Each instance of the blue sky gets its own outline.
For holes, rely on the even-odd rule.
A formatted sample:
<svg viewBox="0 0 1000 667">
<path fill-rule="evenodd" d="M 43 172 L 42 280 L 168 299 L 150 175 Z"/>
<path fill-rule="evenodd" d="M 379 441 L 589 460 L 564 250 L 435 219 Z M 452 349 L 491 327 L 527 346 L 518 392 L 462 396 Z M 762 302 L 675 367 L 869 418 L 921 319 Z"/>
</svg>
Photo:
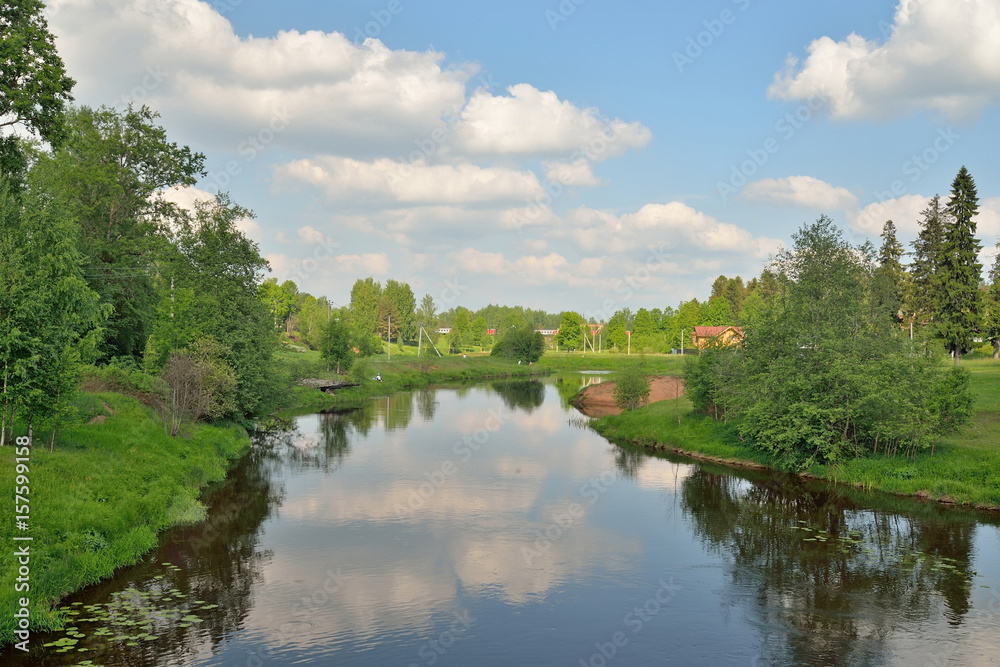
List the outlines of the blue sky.
<svg viewBox="0 0 1000 667">
<path fill-rule="evenodd" d="M 978 227 L 990 263 L 1000 229 L 1000 185 L 995 155 L 1000 125 L 1000 7 L 992 0 L 814 3 L 744 0 L 612 3 L 600 0 L 486 3 L 387 0 L 356 2 L 233 0 L 50 0 L 49 22 L 84 105 L 144 103 L 158 110 L 172 138 L 207 154 L 210 174 L 194 191 L 169 194 L 182 203 L 225 189 L 258 216 L 245 224 L 280 280 L 292 278 L 305 290 L 345 304 L 355 278 L 402 279 L 443 308 L 504 303 L 604 317 L 620 307 L 663 307 L 706 295 L 718 274 L 753 277 L 801 224 L 828 213 L 854 241 L 877 238 L 884 220 L 894 219 L 905 242 L 915 237 L 920 212 L 933 194 L 947 195 L 954 175 L 964 163 L 976 178 L 982 206 Z"/>
</svg>

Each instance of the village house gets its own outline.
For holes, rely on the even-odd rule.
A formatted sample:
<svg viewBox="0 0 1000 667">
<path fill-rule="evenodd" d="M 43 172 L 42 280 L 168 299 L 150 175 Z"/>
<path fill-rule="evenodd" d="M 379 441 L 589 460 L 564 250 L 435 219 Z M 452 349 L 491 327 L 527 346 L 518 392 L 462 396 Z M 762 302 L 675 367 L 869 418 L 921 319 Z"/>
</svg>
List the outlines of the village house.
<svg viewBox="0 0 1000 667">
<path fill-rule="evenodd" d="M 692 335 L 692 343 L 694 348 L 701 350 L 707 347 L 719 345 L 723 346 L 732 345 L 740 342 L 744 336 L 741 327 L 731 326 L 695 326 Z"/>
</svg>

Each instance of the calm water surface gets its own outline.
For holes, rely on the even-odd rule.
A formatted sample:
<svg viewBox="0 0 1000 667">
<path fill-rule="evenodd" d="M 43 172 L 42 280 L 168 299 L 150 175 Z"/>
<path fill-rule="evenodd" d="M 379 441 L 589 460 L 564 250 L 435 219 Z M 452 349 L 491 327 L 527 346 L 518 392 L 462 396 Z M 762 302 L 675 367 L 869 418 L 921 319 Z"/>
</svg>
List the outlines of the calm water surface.
<svg viewBox="0 0 1000 667">
<path fill-rule="evenodd" d="M 358 412 L 305 416 L 259 435 L 253 450 L 212 497 L 206 523 L 168 534 L 159 550 L 115 579 L 70 599 L 76 620 L 71 647 L 45 646 L 68 635 L 34 635 L 35 652 L 27 660 L 4 651 L 11 665 L 74 665 L 85 659 L 101 665 L 593 665 L 1000 665 L 1000 534 L 997 517 L 902 500 L 854 494 L 777 475 L 741 472 L 618 448 L 582 426 L 583 420 L 564 400 L 594 375 L 564 375 L 548 379 L 421 391 L 378 400 Z"/>
</svg>

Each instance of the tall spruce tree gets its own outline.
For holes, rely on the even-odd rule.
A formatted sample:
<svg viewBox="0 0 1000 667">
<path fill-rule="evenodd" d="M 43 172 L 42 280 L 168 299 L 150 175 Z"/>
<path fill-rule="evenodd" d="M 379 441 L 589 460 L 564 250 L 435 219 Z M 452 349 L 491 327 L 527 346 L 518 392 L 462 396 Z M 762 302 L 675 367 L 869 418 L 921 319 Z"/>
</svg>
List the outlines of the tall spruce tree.
<svg viewBox="0 0 1000 667">
<path fill-rule="evenodd" d="M 908 284 L 909 289 L 905 299 L 907 311 L 918 324 L 924 324 L 932 321 L 937 316 L 940 299 L 940 277 L 939 270 L 943 250 L 945 234 L 946 211 L 942 209 L 939 196 L 935 195 L 921 213 L 920 231 L 917 239 L 912 242 L 913 251 Z"/>
<path fill-rule="evenodd" d="M 937 331 L 944 341 L 945 347 L 952 352 L 956 365 L 960 364 L 963 350 L 972 348 L 972 340 L 981 322 L 981 298 L 980 287 L 982 266 L 977 259 L 982 246 L 975 236 L 976 226 L 975 217 L 978 211 L 978 198 L 974 181 L 964 165 L 953 181 L 952 193 L 947 206 L 947 211 L 951 219 L 945 227 L 943 250 L 940 265 L 940 309 Z"/>
<path fill-rule="evenodd" d="M 881 306 L 889 313 L 898 319 L 904 316 L 902 308 L 903 297 L 905 289 L 906 273 L 901 262 L 904 251 L 896 236 L 896 228 L 893 220 L 887 220 L 884 225 L 881 236 L 883 241 L 878 254 L 878 267 L 876 271 L 877 286 L 880 298 L 882 302 Z"/>
</svg>

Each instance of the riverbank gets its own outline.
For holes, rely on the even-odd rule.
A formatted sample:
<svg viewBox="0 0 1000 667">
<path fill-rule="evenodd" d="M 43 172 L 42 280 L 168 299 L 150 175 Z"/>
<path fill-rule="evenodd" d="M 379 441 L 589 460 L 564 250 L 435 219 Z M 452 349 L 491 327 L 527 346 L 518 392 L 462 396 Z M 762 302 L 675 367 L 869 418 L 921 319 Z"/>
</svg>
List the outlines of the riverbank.
<svg viewBox="0 0 1000 667">
<path fill-rule="evenodd" d="M 20 598 L 27 598 L 32 630 L 60 628 L 66 624 L 64 614 L 53 610 L 57 600 L 111 575 L 115 570 L 138 562 L 158 541 L 158 533 L 173 526 L 195 523 L 205 517 L 205 508 L 198 499 L 206 485 L 223 480 L 232 461 L 248 450 L 251 438 L 240 426 L 186 426 L 183 437 L 168 437 L 157 414 L 134 398 L 115 393 L 81 393 L 73 403 L 80 413 L 79 423 L 59 429 L 54 452 L 49 451 L 48 437 L 37 436 L 28 458 L 28 529 L 20 532 L 15 526 L 14 495 L 15 481 L 14 448 L 8 448 L 7 462 L 0 470 L 0 484 L 11 493 L 4 493 L 7 520 L 0 523 L 0 539 L 7 547 L 0 554 L 0 608 L 7 610 L 0 618 L 0 645 L 14 641 L 15 617 Z M 26 544 L 30 553 L 26 590 L 17 591 L 19 563 L 13 552 Z M 31 542 L 14 542 L 15 537 L 31 537 Z"/>
<path fill-rule="evenodd" d="M 833 465 L 815 465 L 801 472 L 804 476 L 846 484 L 859 488 L 992 510 L 1000 510 L 1000 364 L 989 359 L 976 359 L 962 362 L 972 373 L 971 389 L 976 397 L 972 422 L 960 433 L 944 438 L 935 445 L 934 452 L 924 451 L 912 458 L 901 456 L 892 458 L 878 457 L 851 460 Z M 734 428 L 693 414 L 688 399 L 655 403 L 635 411 L 592 420 L 592 427 L 613 442 L 629 443 L 655 450 L 665 450 L 726 464 L 781 469 L 775 459 L 741 442 Z"/>
<path fill-rule="evenodd" d="M 364 366 L 364 373 L 355 373 L 354 381 L 360 386 L 341 389 L 332 394 L 325 394 L 317 389 L 309 387 L 296 387 L 287 407 L 276 414 L 283 418 L 334 407 L 339 408 L 359 407 L 372 398 L 431 386 L 459 382 L 511 378 L 525 378 L 548 375 L 553 371 L 540 363 L 531 365 L 494 357 L 471 355 L 465 358 L 459 357 L 421 358 L 403 357 L 390 360 L 381 357 L 368 359 Z M 343 380 L 349 377 L 331 372 L 315 373 L 316 379 Z"/>
</svg>

